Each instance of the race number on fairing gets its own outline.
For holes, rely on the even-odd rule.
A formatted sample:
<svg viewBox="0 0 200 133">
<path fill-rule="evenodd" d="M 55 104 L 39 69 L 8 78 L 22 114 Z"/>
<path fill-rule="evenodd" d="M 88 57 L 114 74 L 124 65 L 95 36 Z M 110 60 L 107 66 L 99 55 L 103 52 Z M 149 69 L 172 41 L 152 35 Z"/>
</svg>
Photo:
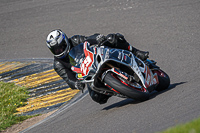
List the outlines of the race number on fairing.
<svg viewBox="0 0 200 133">
<path fill-rule="evenodd" d="M 87 49 L 89 48 L 87 48 L 90 44 L 86 41 L 84 44 L 84 50 L 85 58 L 83 62 L 81 63 L 80 68 L 79 68 L 75 66 L 73 66 L 71 67 L 72 71 L 76 71 L 74 72 L 79 73 L 83 76 L 84 76 L 88 75 L 89 71 L 89 67 L 91 67 L 94 61 L 94 56 L 92 52 Z"/>
<path fill-rule="evenodd" d="M 81 72 L 85 75 L 87 75 L 87 69 L 92 62 L 91 58 L 90 58 L 88 55 L 82 63 L 81 66 Z"/>
</svg>

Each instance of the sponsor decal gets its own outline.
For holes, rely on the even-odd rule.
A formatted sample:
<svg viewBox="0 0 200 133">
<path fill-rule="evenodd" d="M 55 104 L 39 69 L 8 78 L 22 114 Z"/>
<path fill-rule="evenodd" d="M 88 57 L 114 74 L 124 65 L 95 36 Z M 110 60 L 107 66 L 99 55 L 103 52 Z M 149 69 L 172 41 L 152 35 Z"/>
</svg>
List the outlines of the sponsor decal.
<svg viewBox="0 0 200 133">
<path fill-rule="evenodd" d="M 107 49 L 105 56 L 106 59 L 110 58 L 109 57 L 109 49 Z"/>
<path fill-rule="evenodd" d="M 128 60 L 127 59 L 127 56 L 125 54 L 124 56 L 124 61 Z"/>
<path fill-rule="evenodd" d="M 121 52 L 117 52 L 119 53 L 118 56 L 119 61 L 121 58 Z"/>
<path fill-rule="evenodd" d="M 96 40 L 102 39 L 101 38 L 105 35 L 101 34 L 98 34 L 100 35 L 96 36 Z"/>
</svg>

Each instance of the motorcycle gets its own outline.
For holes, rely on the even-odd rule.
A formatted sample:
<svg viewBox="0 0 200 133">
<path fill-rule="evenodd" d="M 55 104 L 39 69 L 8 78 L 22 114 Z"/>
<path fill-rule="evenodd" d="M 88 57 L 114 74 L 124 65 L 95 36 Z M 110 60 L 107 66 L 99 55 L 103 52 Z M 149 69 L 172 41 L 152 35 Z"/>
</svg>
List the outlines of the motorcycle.
<svg viewBox="0 0 200 133">
<path fill-rule="evenodd" d="M 111 48 L 101 45 L 90 45 L 90 43 L 86 41 L 84 43 L 72 48 L 69 53 L 70 62 L 72 65 L 71 70 L 76 73 L 76 77 L 80 82 L 84 83 L 93 90 L 100 93 L 111 96 L 116 96 L 124 98 L 131 98 L 140 101 L 144 101 L 149 99 L 151 92 L 155 91 L 161 91 L 167 89 L 170 84 L 170 79 L 168 75 L 162 70 L 157 66 L 155 61 L 147 59 L 146 61 L 143 61 L 138 58 L 131 52 L 126 50 Z"/>
</svg>

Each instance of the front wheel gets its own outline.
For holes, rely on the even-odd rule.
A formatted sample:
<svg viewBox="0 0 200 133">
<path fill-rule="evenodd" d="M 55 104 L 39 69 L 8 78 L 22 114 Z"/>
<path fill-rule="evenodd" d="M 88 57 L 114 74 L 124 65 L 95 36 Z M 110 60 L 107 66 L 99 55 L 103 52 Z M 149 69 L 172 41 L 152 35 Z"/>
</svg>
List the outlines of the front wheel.
<svg viewBox="0 0 200 133">
<path fill-rule="evenodd" d="M 104 80 L 105 83 L 118 92 L 129 97 L 130 98 L 140 101 L 144 101 L 149 99 L 150 96 L 148 91 L 147 91 L 141 86 L 137 83 L 135 83 L 128 81 L 124 79 L 118 75 L 114 73 L 110 72 L 108 72 L 105 77 Z"/>
<path fill-rule="evenodd" d="M 156 91 L 160 91 L 164 90 L 168 88 L 170 84 L 170 79 L 168 75 L 163 71 L 159 69 L 160 70 L 154 70 L 153 73 L 157 73 L 159 82 L 158 86 L 156 87 Z"/>
</svg>

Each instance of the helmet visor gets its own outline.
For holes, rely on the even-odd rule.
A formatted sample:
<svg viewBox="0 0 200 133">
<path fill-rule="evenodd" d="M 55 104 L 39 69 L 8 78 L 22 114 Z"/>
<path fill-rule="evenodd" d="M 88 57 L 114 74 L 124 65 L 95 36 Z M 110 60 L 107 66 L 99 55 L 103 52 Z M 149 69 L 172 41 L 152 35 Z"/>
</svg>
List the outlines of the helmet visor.
<svg viewBox="0 0 200 133">
<path fill-rule="evenodd" d="M 59 55 L 64 52 L 67 46 L 67 43 L 65 39 L 61 39 L 63 40 L 59 43 L 61 44 L 57 44 L 51 47 L 51 52 L 55 55 Z"/>
</svg>

